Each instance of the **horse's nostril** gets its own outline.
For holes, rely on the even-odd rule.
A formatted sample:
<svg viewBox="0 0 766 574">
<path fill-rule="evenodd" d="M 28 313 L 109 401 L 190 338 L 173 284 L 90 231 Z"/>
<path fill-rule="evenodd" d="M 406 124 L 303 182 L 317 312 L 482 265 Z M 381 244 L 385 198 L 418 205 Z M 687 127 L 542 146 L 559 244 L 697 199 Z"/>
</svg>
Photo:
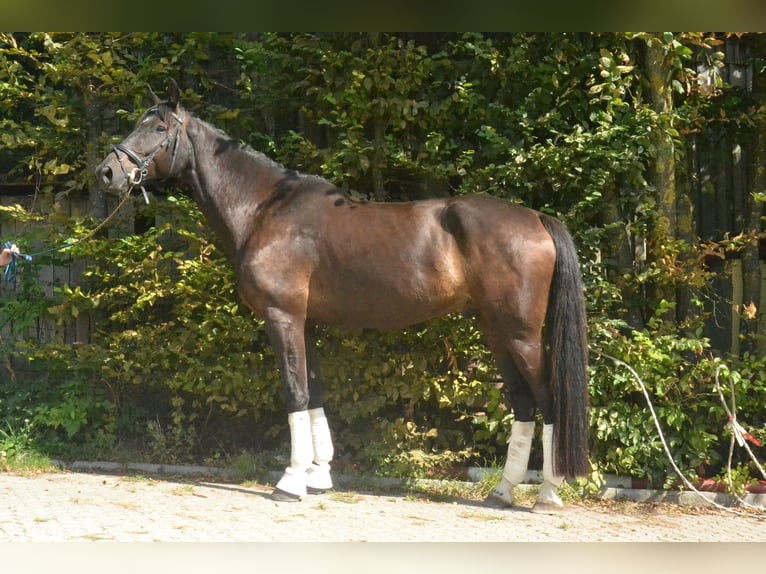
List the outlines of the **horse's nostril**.
<svg viewBox="0 0 766 574">
<path fill-rule="evenodd" d="M 101 173 L 102 181 L 107 184 L 110 184 L 112 180 L 113 174 L 112 170 L 110 167 L 106 166 L 102 169 Z"/>
</svg>

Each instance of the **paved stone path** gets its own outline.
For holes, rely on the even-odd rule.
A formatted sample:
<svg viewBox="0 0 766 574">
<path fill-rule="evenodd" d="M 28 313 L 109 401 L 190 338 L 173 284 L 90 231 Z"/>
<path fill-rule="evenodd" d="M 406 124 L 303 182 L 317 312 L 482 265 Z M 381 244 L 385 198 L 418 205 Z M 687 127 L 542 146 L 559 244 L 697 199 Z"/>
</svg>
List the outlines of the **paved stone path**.
<svg viewBox="0 0 766 574">
<path fill-rule="evenodd" d="M 29 476 L 0 473 L 0 542 L 147 541 L 264 542 L 268 541 L 333 542 L 371 541 L 382 542 L 427 541 L 507 542 L 524 541 L 766 541 L 766 513 L 741 517 L 720 510 L 618 502 L 592 502 L 568 506 L 564 512 L 553 516 L 530 514 L 526 509 L 504 510 L 489 508 L 470 500 L 435 501 L 400 493 L 366 493 L 343 489 L 307 498 L 298 503 L 276 503 L 269 498 L 270 488 L 184 479 L 160 479 L 97 473 L 62 472 Z"/>
</svg>

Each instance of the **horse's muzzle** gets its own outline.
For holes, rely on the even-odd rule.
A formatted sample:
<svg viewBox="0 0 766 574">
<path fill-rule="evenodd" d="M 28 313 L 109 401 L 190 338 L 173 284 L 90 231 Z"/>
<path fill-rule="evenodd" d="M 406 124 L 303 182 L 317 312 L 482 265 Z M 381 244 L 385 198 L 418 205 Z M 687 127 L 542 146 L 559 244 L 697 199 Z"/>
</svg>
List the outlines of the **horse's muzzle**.
<svg viewBox="0 0 766 574">
<path fill-rule="evenodd" d="M 129 188 L 129 184 L 128 180 L 120 169 L 118 165 L 112 165 L 117 163 L 111 157 L 107 157 L 95 170 L 95 175 L 98 185 L 105 192 L 115 194 L 127 192 Z"/>
</svg>

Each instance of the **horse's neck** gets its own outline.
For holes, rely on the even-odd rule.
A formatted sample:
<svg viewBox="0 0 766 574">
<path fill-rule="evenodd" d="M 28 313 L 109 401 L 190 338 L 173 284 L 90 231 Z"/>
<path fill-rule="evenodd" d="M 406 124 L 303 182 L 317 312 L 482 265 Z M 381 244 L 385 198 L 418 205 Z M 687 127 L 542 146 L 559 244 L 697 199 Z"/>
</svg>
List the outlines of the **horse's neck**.
<svg viewBox="0 0 766 574">
<path fill-rule="evenodd" d="M 189 136 L 194 151 L 192 163 L 184 181 L 192 187 L 195 198 L 207 220 L 220 240 L 225 251 L 231 259 L 235 259 L 249 237 L 258 206 L 267 200 L 271 190 L 266 180 L 270 179 L 272 166 L 266 163 L 261 164 L 256 157 L 232 145 L 221 132 L 199 120 L 192 118 L 188 127 Z"/>
</svg>

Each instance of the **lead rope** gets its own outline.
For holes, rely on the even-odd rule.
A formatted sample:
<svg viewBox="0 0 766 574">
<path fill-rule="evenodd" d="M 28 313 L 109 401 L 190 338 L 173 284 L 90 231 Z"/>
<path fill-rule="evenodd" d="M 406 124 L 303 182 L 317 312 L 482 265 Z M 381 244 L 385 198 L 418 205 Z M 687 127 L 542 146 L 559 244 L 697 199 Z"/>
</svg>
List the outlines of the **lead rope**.
<svg viewBox="0 0 766 574">
<path fill-rule="evenodd" d="M 30 263 L 36 257 L 70 248 L 83 242 L 92 237 L 109 223 L 130 198 L 134 184 L 130 188 L 113 211 L 98 225 L 84 236 L 75 241 L 66 243 L 55 247 L 31 254 L 24 254 L 14 250 L 15 245 L 9 241 L 4 244 L 4 248 L 9 249 L 11 253 L 11 260 L 7 265 L 4 274 L 5 282 L 10 282 L 14 280 L 18 271 L 18 264 L 20 259 Z M 146 198 L 145 190 L 144 194 Z"/>
<path fill-rule="evenodd" d="M 635 370 L 629 365 L 621 360 L 604 353 L 599 353 L 603 356 L 626 368 L 637 381 L 643 393 L 652 416 L 666 455 L 672 467 L 685 486 L 696 494 L 707 503 L 727 512 L 740 516 L 745 516 L 762 520 L 764 517 L 738 511 L 720 504 L 704 496 L 684 475 L 678 467 L 673 459 L 672 455 L 665 439 L 657 416 L 655 412 L 647 390 L 643 382 Z M 736 417 L 731 418 L 733 416 L 724 402 L 724 406 L 730 417 L 730 423 L 726 425 L 731 427 L 733 431 L 733 436 L 737 431 L 733 430 L 739 426 L 736 422 Z M 715 373 L 716 381 L 722 401 L 723 397 L 718 384 L 718 374 L 723 366 L 720 364 Z M 747 503 L 739 497 L 735 495 L 738 500 L 751 508 L 762 511 L 762 509 Z M 730 475 L 731 453 L 730 451 L 729 464 L 729 477 Z M 758 465 L 762 472 L 764 470 Z"/>
<path fill-rule="evenodd" d="M 753 453 L 748 444 L 749 441 L 760 447 L 762 444 L 753 437 L 737 422 L 736 411 L 736 402 L 734 384 L 730 378 L 731 406 L 727 406 L 719 381 L 719 372 L 726 367 L 723 365 L 718 365 L 715 374 L 715 384 L 721 401 L 727 413 L 729 421 L 727 425 L 731 431 L 731 435 L 727 469 L 727 478 L 730 490 L 742 505 L 752 508 L 759 508 L 750 504 L 735 493 L 732 480 L 731 471 L 731 466 L 735 442 L 745 448 L 752 461 L 756 466 L 760 472 L 761 476 L 766 480 L 766 472 Z"/>
</svg>

